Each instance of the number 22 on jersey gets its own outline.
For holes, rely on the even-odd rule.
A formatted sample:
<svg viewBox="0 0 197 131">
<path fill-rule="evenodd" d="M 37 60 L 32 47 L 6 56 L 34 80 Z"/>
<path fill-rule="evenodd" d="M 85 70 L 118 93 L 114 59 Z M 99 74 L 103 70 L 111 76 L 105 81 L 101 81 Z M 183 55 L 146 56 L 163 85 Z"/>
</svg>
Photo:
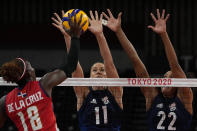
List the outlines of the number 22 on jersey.
<svg viewBox="0 0 197 131">
<path fill-rule="evenodd" d="M 161 116 L 161 118 L 157 126 L 157 129 L 164 130 L 165 130 L 166 127 L 162 125 L 166 118 L 166 115 L 164 111 L 159 111 L 157 115 L 157 116 Z M 169 118 L 173 117 L 172 118 L 172 119 L 168 127 L 168 129 L 169 131 L 173 131 L 176 130 L 176 127 L 174 127 L 174 124 L 177 118 L 176 114 L 174 112 L 170 112 L 168 115 Z"/>
</svg>

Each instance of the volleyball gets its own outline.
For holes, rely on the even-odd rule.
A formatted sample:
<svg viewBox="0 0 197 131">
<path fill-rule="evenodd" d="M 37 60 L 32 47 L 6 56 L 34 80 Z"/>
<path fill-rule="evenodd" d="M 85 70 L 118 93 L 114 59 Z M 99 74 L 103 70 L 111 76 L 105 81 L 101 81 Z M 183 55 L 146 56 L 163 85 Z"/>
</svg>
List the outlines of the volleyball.
<svg viewBox="0 0 197 131">
<path fill-rule="evenodd" d="M 86 24 L 82 27 L 83 32 L 85 32 L 87 30 L 89 23 L 87 14 L 83 11 L 79 9 L 72 9 L 68 11 L 64 14 L 63 19 L 62 21 L 65 28 L 69 30 L 70 28 L 70 26 L 68 20 L 69 20 L 68 17 L 68 12 L 70 14 L 73 22 L 74 22 L 74 11 L 76 14 L 76 20 L 78 24 L 80 17 L 81 14 L 83 14 L 82 20 L 81 24 L 82 24 L 87 20 Z"/>
</svg>

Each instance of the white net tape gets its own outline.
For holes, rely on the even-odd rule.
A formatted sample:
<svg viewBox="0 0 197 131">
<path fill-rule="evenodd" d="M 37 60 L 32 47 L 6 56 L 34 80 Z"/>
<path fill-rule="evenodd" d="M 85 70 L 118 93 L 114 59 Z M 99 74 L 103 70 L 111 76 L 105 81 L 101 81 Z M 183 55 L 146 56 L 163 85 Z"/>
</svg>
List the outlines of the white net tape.
<svg viewBox="0 0 197 131">
<path fill-rule="evenodd" d="M 178 78 L 180 79 L 170 78 L 69 78 L 67 79 L 59 85 L 57 86 L 109 86 L 114 87 L 118 86 L 127 87 L 197 87 L 197 79 L 184 79 Z M 16 84 L 9 83 L 5 82 L 0 76 L 0 86 L 16 86 Z M 41 78 L 37 78 L 38 81 Z"/>
</svg>

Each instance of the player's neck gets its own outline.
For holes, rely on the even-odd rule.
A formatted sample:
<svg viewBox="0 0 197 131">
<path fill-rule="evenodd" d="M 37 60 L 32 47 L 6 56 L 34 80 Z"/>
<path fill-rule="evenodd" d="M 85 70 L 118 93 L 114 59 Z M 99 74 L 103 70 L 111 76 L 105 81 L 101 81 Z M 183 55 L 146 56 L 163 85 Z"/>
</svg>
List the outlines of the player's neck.
<svg viewBox="0 0 197 131">
<path fill-rule="evenodd" d="M 107 88 L 105 87 L 95 86 L 91 88 L 95 91 L 96 90 L 105 90 Z"/>
</svg>

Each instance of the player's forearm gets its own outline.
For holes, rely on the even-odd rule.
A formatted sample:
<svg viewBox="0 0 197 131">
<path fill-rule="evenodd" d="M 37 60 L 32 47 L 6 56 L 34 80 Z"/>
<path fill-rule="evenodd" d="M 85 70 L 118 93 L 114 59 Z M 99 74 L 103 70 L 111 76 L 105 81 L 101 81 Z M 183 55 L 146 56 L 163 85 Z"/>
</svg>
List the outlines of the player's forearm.
<svg viewBox="0 0 197 131">
<path fill-rule="evenodd" d="M 118 30 L 118 32 L 117 30 L 116 35 L 119 40 L 119 41 L 121 44 L 123 48 L 127 54 L 134 65 L 138 63 L 139 63 L 140 58 L 139 57 L 136 51 L 131 42 L 130 42 L 125 34 L 122 29 Z"/>
<path fill-rule="evenodd" d="M 106 39 L 103 33 L 99 33 L 101 34 L 96 34 L 96 38 L 98 42 L 100 50 L 101 55 L 105 62 L 106 61 L 113 63 L 113 61 L 110 50 L 109 49 Z"/>
<path fill-rule="evenodd" d="M 127 37 L 123 31 L 122 29 L 121 29 L 117 31 L 116 34 L 123 48 L 129 57 L 132 62 L 136 76 L 138 77 L 142 77 L 145 78 L 149 77 L 149 75 L 147 71 L 145 66 L 139 57 L 135 49 L 132 44 L 127 38 Z"/>
<path fill-rule="evenodd" d="M 103 33 L 96 35 L 97 40 L 99 45 L 101 55 L 104 61 L 105 68 L 107 76 L 107 77 L 112 78 L 117 78 L 119 77 L 115 66 L 113 60 L 110 50 L 108 46 L 107 42 Z"/>
<path fill-rule="evenodd" d="M 81 66 L 79 62 L 78 63 L 76 69 L 72 74 L 72 77 L 75 78 L 83 78 L 84 76 L 84 74 Z"/>
<path fill-rule="evenodd" d="M 71 37 L 69 36 L 65 36 L 64 34 L 64 37 L 67 49 L 67 52 L 69 52 L 70 48 Z"/>
<path fill-rule="evenodd" d="M 179 66 L 178 60 L 175 52 L 174 47 L 173 47 L 168 35 L 166 31 L 165 33 L 160 34 L 162 40 L 164 45 L 166 54 L 169 64 L 171 68 L 171 69 L 175 68 Z"/>
<path fill-rule="evenodd" d="M 84 77 L 82 68 L 79 62 L 79 60 L 76 68 L 76 70 L 72 73 L 72 77 L 77 77 L 81 78 Z M 68 53 L 70 49 L 71 37 L 67 35 L 64 35 L 64 37 L 67 49 L 67 51 Z"/>
<path fill-rule="evenodd" d="M 67 57 L 67 61 L 66 64 L 61 68 L 69 77 L 76 69 L 77 65 L 79 56 L 80 46 L 80 42 L 79 38 L 75 37 L 74 36 L 71 40 L 71 45 L 70 50 L 68 54 L 66 52 Z"/>
<path fill-rule="evenodd" d="M 167 32 L 160 34 L 161 37 L 164 45 L 166 54 L 171 70 L 173 74 L 173 77 L 178 78 L 186 78 L 186 76 L 179 64 L 178 61 L 174 48 L 172 45 L 172 44 L 168 36 Z M 191 103 L 192 103 L 193 99 L 193 96 L 191 88 L 178 88 L 178 92 L 179 96 L 183 99 L 187 98 L 187 101 Z M 192 115 L 192 109 L 189 110 Z"/>
</svg>

